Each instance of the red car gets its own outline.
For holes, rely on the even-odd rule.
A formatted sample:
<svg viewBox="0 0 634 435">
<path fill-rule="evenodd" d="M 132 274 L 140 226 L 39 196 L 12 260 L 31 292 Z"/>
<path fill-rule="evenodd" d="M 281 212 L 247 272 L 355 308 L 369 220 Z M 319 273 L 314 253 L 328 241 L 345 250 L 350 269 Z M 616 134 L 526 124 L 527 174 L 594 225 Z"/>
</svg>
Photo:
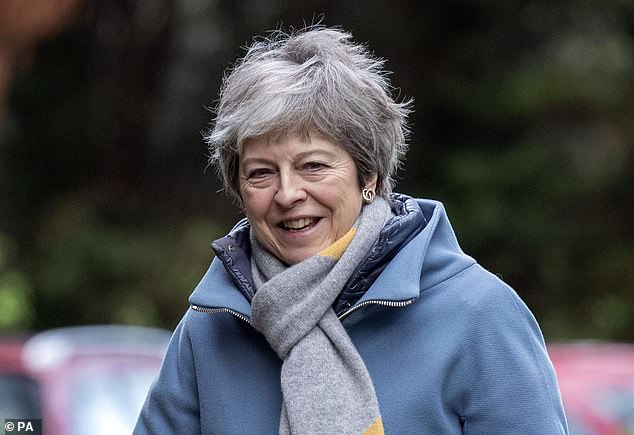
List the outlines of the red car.
<svg viewBox="0 0 634 435">
<path fill-rule="evenodd" d="M 556 344 L 548 346 L 549 354 L 556 370 L 568 421 L 571 435 L 621 435 L 634 434 L 634 344 L 619 344 L 588 342 L 571 344 Z"/>
<path fill-rule="evenodd" d="M 27 418 L 41 415 L 39 388 L 35 379 L 31 376 L 22 363 L 22 351 L 24 339 L 16 338 L 11 338 L 0 341 L 0 421 L 10 418 Z"/>
<path fill-rule="evenodd" d="M 3 418 L 41 418 L 44 435 L 130 434 L 151 383 L 156 377 L 171 334 L 167 331 L 158 329 L 111 325 L 61 328 L 39 333 L 24 342 L 3 343 L 0 347 L 0 351 L 11 348 L 12 358 L 0 357 L 0 391 L 6 391 L 5 385 L 12 386 L 18 394 L 0 395 L 7 404 L 0 402 Z"/>
</svg>

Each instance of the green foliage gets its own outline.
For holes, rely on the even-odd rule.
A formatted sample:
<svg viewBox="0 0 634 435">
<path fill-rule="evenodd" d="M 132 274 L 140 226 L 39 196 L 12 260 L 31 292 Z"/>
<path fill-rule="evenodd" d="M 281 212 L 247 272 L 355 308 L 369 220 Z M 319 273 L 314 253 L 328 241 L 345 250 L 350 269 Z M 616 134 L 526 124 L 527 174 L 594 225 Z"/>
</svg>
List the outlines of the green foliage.
<svg viewBox="0 0 634 435">
<path fill-rule="evenodd" d="M 164 324 L 173 328 L 187 306 L 187 297 L 206 269 L 212 256 L 210 241 L 219 236 L 219 232 L 209 218 L 195 217 L 174 226 L 167 222 L 151 226 L 116 226 L 105 221 L 84 198 L 76 196 L 62 199 L 52 206 L 39 232 L 38 239 L 41 244 L 37 254 L 37 265 L 33 268 L 40 307 L 49 307 L 40 320 L 48 325 L 64 325 L 70 316 L 80 323 Z"/>
<path fill-rule="evenodd" d="M 16 244 L 13 240 L 0 232 L 0 331 L 7 332 L 12 332 L 27 329 L 31 327 L 35 316 L 33 304 L 32 287 L 24 274 L 15 269 Z"/>
</svg>

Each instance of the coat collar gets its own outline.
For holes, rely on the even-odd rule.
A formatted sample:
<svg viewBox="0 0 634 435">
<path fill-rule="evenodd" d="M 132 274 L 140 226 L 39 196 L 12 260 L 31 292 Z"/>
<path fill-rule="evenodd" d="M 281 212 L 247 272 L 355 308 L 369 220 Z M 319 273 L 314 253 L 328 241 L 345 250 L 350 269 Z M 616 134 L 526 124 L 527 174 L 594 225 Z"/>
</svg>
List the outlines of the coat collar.
<svg viewBox="0 0 634 435">
<path fill-rule="evenodd" d="M 462 252 L 447 218 L 443 205 L 439 202 L 430 200 L 411 200 L 409 207 L 419 208 L 413 212 L 422 214 L 420 222 L 425 227 L 402 246 L 365 293 L 354 305 L 375 301 L 395 302 L 415 299 L 424 291 L 447 279 L 475 263 L 473 259 Z M 188 300 L 192 306 L 208 308 L 221 308 L 230 310 L 249 318 L 251 313 L 250 301 L 253 295 L 248 247 L 248 222 L 242 219 L 227 236 L 214 242 L 213 246 L 216 256 L 207 272 Z"/>
<path fill-rule="evenodd" d="M 468 256 L 461 250 L 446 214 L 443 204 L 437 201 L 429 200 L 415 200 L 427 221 L 425 228 L 404 247 L 399 252 L 360 300 L 357 304 L 372 300 L 389 300 L 396 301 L 417 298 L 423 292 L 446 280 L 475 263 L 474 259 Z M 411 277 L 406 280 L 402 277 Z"/>
</svg>

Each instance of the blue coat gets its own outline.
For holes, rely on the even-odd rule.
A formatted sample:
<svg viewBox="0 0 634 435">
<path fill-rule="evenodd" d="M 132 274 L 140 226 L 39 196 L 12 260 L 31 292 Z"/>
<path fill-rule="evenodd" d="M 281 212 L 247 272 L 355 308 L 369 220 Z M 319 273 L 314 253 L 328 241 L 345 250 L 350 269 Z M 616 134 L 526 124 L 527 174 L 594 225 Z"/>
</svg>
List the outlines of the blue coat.
<svg viewBox="0 0 634 435">
<path fill-rule="evenodd" d="M 541 332 L 532 314 L 512 289 L 461 251 L 442 205 L 431 200 L 416 200 L 425 218 L 424 228 L 406 243 L 352 308 L 345 311 L 342 322 L 364 361 L 372 378 L 381 411 L 386 434 L 565 434 L 567 428 L 554 370 L 548 357 Z M 265 340 L 249 323 L 251 304 L 223 263 L 216 258 L 190 298 L 191 305 L 174 333 L 159 376 L 149 393 L 134 434 L 277 434 L 281 409 L 280 372 L 281 362 Z"/>
</svg>

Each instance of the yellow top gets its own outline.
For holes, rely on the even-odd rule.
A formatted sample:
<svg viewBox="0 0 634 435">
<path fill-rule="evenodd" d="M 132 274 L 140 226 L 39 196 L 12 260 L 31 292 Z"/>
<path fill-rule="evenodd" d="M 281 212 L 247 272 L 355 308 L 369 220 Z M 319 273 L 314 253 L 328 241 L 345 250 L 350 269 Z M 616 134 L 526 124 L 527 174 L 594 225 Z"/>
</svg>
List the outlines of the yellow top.
<svg viewBox="0 0 634 435">
<path fill-rule="evenodd" d="M 346 234 L 336 241 L 331 245 L 320 252 L 319 255 L 324 256 L 330 257 L 336 261 L 339 260 L 351 242 L 354 237 L 356 233 L 356 228 L 352 227 Z"/>
<path fill-rule="evenodd" d="M 379 417 L 364 433 L 364 435 L 383 435 L 384 433 L 384 429 L 382 423 L 382 419 Z"/>
</svg>

